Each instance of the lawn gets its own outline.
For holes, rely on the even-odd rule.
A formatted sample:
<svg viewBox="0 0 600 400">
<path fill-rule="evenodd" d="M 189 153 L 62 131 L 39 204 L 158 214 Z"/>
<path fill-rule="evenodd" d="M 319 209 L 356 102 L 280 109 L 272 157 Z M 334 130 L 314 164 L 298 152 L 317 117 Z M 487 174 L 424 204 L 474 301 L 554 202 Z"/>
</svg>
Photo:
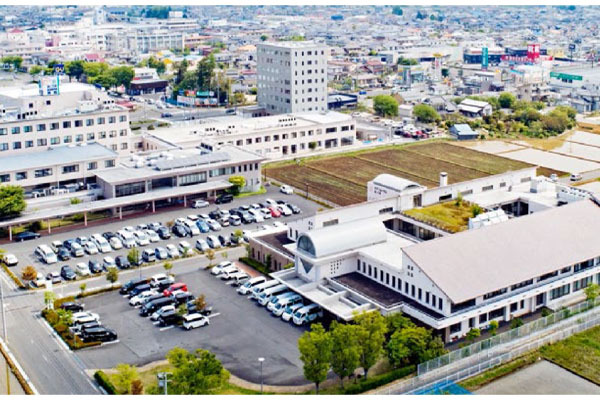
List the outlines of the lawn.
<svg viewBox="0 0 600 400">
<path fill-rule="evenodd" d="M 448 202 L 435 204 L 427 207 L 410 209 L 403 213 L 416 219 L 441 228 L 451 232 L 459 232 L 467 229 L 469 220 L 473 215 L 470 202 L 462 201 L 458 206 L 454 200 Z"/>
<path fill-rule="evenodd" d="M 566 369 L 595 383 L 600 385 L 600 326 L 598 326 L 570 337 L 554 344 L 545 346 L 540 349 L 540 352 L 544 358 Z"/>
<path fill-rule="evenodd" d="M 345 153 L 340 155 L 322 155 L 304 159 L 300 162 L 290 161 L 270 163 L 265 166 L 265 173 L 268 177 L 295 187 L 299 193 L 308 189 L 309 193 L 342 206 L 354 204 L 365 201 L 367 196 L 366 186 L 368 181 L 383 173 L 392 174 L 416 182 L 429 188 L 433 188 L 438 186 L 440 172 L 448 172 L 448 183 L 456 183 L 514 170 L 531 167 L 528 163 L 512 160 L 499 156 L 465 148 L 440 141 L 391 146 Z M 560 171 L 542 170 L 546 174 L 557 172 L 561 175 Z"/>
</svg>

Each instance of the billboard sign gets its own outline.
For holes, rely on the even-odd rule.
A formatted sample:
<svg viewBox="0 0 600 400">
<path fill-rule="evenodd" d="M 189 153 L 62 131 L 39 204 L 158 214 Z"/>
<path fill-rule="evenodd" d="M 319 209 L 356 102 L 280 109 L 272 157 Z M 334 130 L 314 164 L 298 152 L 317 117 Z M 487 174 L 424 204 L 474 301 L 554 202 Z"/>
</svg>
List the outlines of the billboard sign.
<svg viewBox="0 0 600 400">
<path fill-rule="evenodd" d="M 482 50 L 482 58 L 481 65 L 482 69 L 483 69 L 487 70 L 489 63 L 488 49 L 487 47 L 483 47 Z"/>
<path fill-rule="evenodd" d="M 562 73 L 556 72 L 550 72 L 550 77 L 559 79 L 564 80 L 568 80 L 573 81 L 577 80 L 578 81 L 582 81 L 583 76 L 579 75 L 575 75 Z"/>
</svg>

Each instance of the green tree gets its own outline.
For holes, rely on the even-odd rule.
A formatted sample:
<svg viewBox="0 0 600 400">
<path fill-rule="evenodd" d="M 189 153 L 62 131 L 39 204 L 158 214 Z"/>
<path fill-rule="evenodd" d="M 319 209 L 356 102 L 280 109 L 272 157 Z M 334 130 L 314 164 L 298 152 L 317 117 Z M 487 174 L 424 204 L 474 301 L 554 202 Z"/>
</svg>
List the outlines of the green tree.
<svg viewBox="0 0 600 400">
<path fill-rule="evenodd" d="M 116 67 L 110 69 L 110 75 L 114 81 L 114 86 L 120 86 L 122 85 L 128 89 L 134 77 L 135 73 L 132 67 L 123 65 Z"/>
<path fill-rule="evenodd" d="M 483 210 L 478 204 L 473 204 L 471 207 L 471 211 L 473 219 L 483 212 Z"/>
<path fill-rule="evenodd" d="M 122 363 L 116 366 L 117 373 L 113 376 L 113 380 L 118 389 L 120 393 L 126 394 L 130 393 L 131 386 L 131 382 L 139 378 L 139 376 L 136 367 L 131 365 Z"/>
<path fill-rule="evenodd" d="M 97 84 L 108 90 L 109 89 L 117 85 L 117 81 L 110 71 L 106 71 L 101 74 L 100 75 L 88 78 L 88 82 L 95 84 Z"/>
<path fill-rule="evenodd" d="M 329 371 L 332 349 L 332 342 L 330 334 L 326 331 L 320 323 L 311 324 L 311 330 L 304 332 L 298 340 L 298 347 L 300 354 L 300 359 L 303 363 L 303 369 L 304 377 L 308 380 L 315 383 L 316 393 L 319 394 L 319 387 L 320 383 L 326 380 L 328 369 Z"/>
<path fill-rule="evenodd" d="M 385 336 L 387 329 L 386 319 L 377 311 L 371 312 L 364 312 L 355 316 L 354 321 L 358 325 L 357 335 L 360 354 L 359 363 L 364 371 L 364 378 L 367 378 L 369 369 L 378 361 L 383 352 L 383 347 L 385 340 Z"/>
<path fill-rule="evenodd" d="M 246 104 L 246 98 L 243 92 L 235 92 L 232 98 L 232 104 L 238 105 L 242 105 Z"/>
<path fill-rule="evenodd" d="M 399 6 L 394 6 L 392 10 L 392 13 L 395 15 L 402 16 L 403 14 L 403 9 Z"/>
<path fill-rule="evenodd" d="M 341 388 L 343 388 L 343 379 L 353 374 L 359 365 L 360 355 L 360 349 L 357 334 L 358 329 L 357 325 L 340 324 L 335 321 L 331 324 L 330 331 L 332 344 L 331 359 L 331 366 L 333 371 L 340 379 Z"/>
<path fill-rule="evenodd" d="M 512 108 L 516 100 L 515 96 L 512 93 L 504 92 L 499 95 L 498 100 L 499 106 L 502 108 Z"/>
<path fill-rule="evenodd" d="M 30 67 L 28 73 L 33 76 L 36 75 L 40 74 L 43 70 L 42 66 L 34 65 Z"/>
<path fill-rule="evenodd" d="M 0 186 L 0 218 L 4 218 L 17 216 L 25 209 L 27 205 L 25 201 L 23 188 L 21 186 L 11 185 Z"/>
<path fill-rule="evenodd" d="M 84 294 L 87 287 L 87 284 L 85 283 L 81 283 L 79 287 L 80 289 L 81 295 L 83 295 Z"/>
<path fill-rule="evenodd" d="M 184 59 L 183 60 L 175 65 L 175 72 L 176 70 L 175 79 L 175 85 L 179 85 L 183 80 L 189 66 L 188 60 Z"/>
<path fill-rule="evenodd" d="M 167 353 L 167 358 L 169 362 L 173 367 L 171 381 L 169 385 L 170 393 L 191 395 L 208 394 L 226 384 L 229 378 L 229 374 L 223 367 L 221 363 L 214 354 L 206 350 L 199 349 L 193 354 L 183 349 L 176 347 Z"/>
<path fill-rule="evenodd" d="M 150 6 L 146 8 L 142 11 L 142 15 L 146 18 L 167 19 L 170 11 L 171 11 L 171 7 L 169 6 Z"/>
<path fill-rule="evenodd" d="M 80 60 L 74 60 L 76 61 L 71 61 L 66 63 L 65 67 L 65 71 L 66 75 L 68 75 L 70 79 L 74 78 L 79 81 L 84 72 L 84 62 Z"/>
<path fill-rule="evenodd" d="M 384 117 L 389 116 L 398 116 L 398 104 L 397 100 L 393 97 L 388 95 L 378 95 L 373 98 L 373 107 L 376 114 Z"/>
<path fill-rule="evenodd" d="M 237 196 L 246 185 L 246 180 L 244 176 L 239 175 L 235 175 L 230 177 L 228 181 L 234 186 L 231 189 L 231 193 Z"/>
<path fill-rule="evenodd" d="M 127 258 L 128 262 L 132 265 L 137 265 L 139 261 L 140 257 L 140 253 L 139 250 L 135 247 L 133 247 L 127 254 Z"/>
<path fill-rule="evenodd" d="M 489 332 L 491 336 L 496 336 L 499 325 L 498 321 L 494 320 L 491 320 L 489 324 Z"/>
<path fill-rule="evenodd" d="M 45 308 L 48 309 L 53 309 L 54 307 L 54 301 L 56 300 L 56 296 L 54 292 L 49 290 L 44 292 L 44 300 Z"/>
<path fill-rule="evenodd" d="M 521 318 L 515 318 L 511 320 L 511 324 L 510 325 L 511 329 L 515 329 L 523 325 L 524 323 Z"/>
<path fill-rule="evenodd" d="M 211 89 L 211 84 L 213 80 L 214 76 L 214 70 L 216 66 L 214 55 L 210 54 L 211 55 L 206 56 L 197 64 L 196 75 L 196 84 L 198 89 L 202 91 L 206 91 Z"/>
<path fill-rule="evenodd" d="M 108 70 L 109 68 L 108 64 L 104 63 L 96 62 L 85 62 L 83 65 L 83 73 L 84 73 L 86 77 L 96 77 L 102 74 Z"/>
<path fill-rule="evenodd" d="M 206 298 L 204 294 L 200 294 L 199 296 L 195 298 L 194 303 L 195 306 L 197 311 L 201 311 L 205 309 L 207 306 Z"/>
<path fill-rule="evenodd" d="M 410 364 L 417 364 L 426 358 L 428 344 L 431 339 L 431 333 L 426 328 L 413 326 L 396 331 L 391 337 L 387 346 L 388 358 L 392 364 L 397 367 Z"/>
<path fill-rule="evenodd" d="M 239 241 L 237 242 L 241 242 L 241 241 L 243 237 L 243 231 L 240 229 L 235 229 L 233 233 L 234 237 Z"/>
<path fill-rule="evenodd" d="M 481 333 L 480 329 L 476 328 L 473 328 L 469 330 L 466 335 L 466 339 L 469 343 L 473 343 L 481 334 Z"/>
<path fill-rule="evenodd" d="M 399 65 L 409 66 L 416 65 L 418 64 L 418 60 L 413 58 L 405 58 L 401 56 L 399 56 L 397 63 Z"/>
<path fill-rule="evenodd" d="M 167 274 L 168 274 L 173 267 L 173 264 L 170 262 L 165 262 L 163 265 L 163 267 L 165 270 Z"/>
<path fill-rule="evenodd" d="M 387 328 L 387 332 L 388 336 L 390 336 L 397 331 L 406 328 L 415 326 L 413 322 L 409 318 L 405 316 L 400 312 L 396 312 L 386 315 L 385 317 Z"/>
<path fill-rule="evenodd" d="M 107 282 L 108 280 L 111 284 L 111 288 L 114 284 L 118 279 L 118 271 L 116 267 L 110 267 L 107 272 L 106 276 Z"/>
<path fill-rule="evenodd" d="M 215 251 L 212 249 L 208 249 L 205 251 L 205 255 L 206 257 L 209 261 L 208 267 L 212 267 L 213 266 L 213 262 L 216 256 Z"/>
<path fill-rule="evenodd" d="M 262 34 L 260 37 L 260 40 L 264 42 L 265 41 L 269 38 L 268 37 L 266 34 Z"/>
<path fill-rule="evenodd" d="M 419 121 L 427 123 L 436 122 L 442 119 L 434 108 L 426 104 L 419 104 L 413 107 L 413 114 Z"/>
<path fill-rule="evenodd" d="M 587 300 L 593 302 L 597 299 L 600 294 L 600 285 L 593 283 L 589 285 L 584 289 L 584 290 L 586 297 Z"/>
</svg>

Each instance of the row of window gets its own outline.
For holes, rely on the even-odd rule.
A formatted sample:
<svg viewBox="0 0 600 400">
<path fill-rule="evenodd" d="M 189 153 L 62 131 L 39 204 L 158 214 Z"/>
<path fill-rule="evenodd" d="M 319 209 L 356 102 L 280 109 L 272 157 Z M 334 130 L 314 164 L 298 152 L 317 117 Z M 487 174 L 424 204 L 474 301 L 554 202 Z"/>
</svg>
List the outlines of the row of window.
<svg viewBox="0 0 600 400">
<path fill-rule="evenodd" d="M 402 280 L 393 275 L 391 275 L 383 270 L 378 268 L 357 259 L 357 270 L 362 273 L 388 286 L 390 286 L 407 297 L 411 297 L 430 306 L 435 309 L 436 307 L 440 310 L 443 310 L 443 299 L 426 290 L 424 294 L 422 289 L 405 281 L 403 290 Z"/>
<path fill-rule="evenodd" d="M 35 130 L 38 132 L 49 130 L 58 130 L 61 126 L 59 122 L 54 122 L 49 124 L 43 123 L 35 125 Z M 10 128 L 10 133 L 13 134 L 28 133 L 33 132 L 34 125 L 26 125 L 22 126 L 14 126 Z M 84 127 L 84 120 L 75 120 L 73 121 L 62 121 L 62 129 L 67 129 L 73 127 Z M 102 125 L 106 123 L 107 119 L 106 117 L 99 117 L 95 120 L 92 118 L 85 120 L 85 127 L 93 126 L 95 122 L 98 125 Z M 111 116 L 107 118 L 109 124 L 113 124 L 117 122 L 117 116 Z M 0 136 L 9 134 L 9 128 L 0 128 Z M 122 114 L 119 118 L 119 122 L 127 122 L 127 116 Z"/>
<path fill-rule="evenodd" d="M 33 174 L 34 178 L 41 178 L 45 177 L 52 176 L 54 172 L 52 168 L 44 168 L 35 170 Z M 79 171 L 79 164 L 74 164 L 72 165 L 66 165 L 61 168 L 62 174 L 67 174 L 77 172 Z M 27 180 L 28 176 L 28 171 L 21 171 L 15 173 L 15 181 Z M 11 178 L 10 174 L 0 174 L 0 183 L 10 182 Z M 87 170 L 94 170 L 98 168 L 98 162 L 88 162 L 87 165 Z M 115 160 L 105 160 L 104 162 L 105 168 L 110 168 L 115 166 Z"/>
<path fill-rule="evenodd" d="M 23 142 L 20 141 L 12 142 L 12 149 L 17 150 L 23 148 L 29 148 L 34 147 L 34 142 L 39 146 L 44 147 L 49 145 L 57 145 L 61 144 L 61 138 L 57 135 L 56 137 L 46 138 L 40 138 L 35 141 L 31 140 L 27 140 Z M 88 141 L 92 141 L 96 139 L 104 139 L 107 137 L 107 133 L 103 131 L 98 133 L 97 137 L 95 132 L 93 132 L 86 135 L 81 134 L 75 135 L 75 143 L 80 143 L 84 141 L 84 139 Z M 62 138 L 62 143 L 68 144 L 73 142 L 73 136 L 67 135 Z M 0 143 L 0 151 L 6 151 L 10 149 L 9 143 Z M 110 131 L 108 137 L 112 138 L 117 137 L 117 131 Z M 125 129 L 120 131 L 120 137 L 127 136 L 127 130 Z M 123 143 L 121 147 L 123 150 L 127 149 L 127 143 Z"/>
</svg>

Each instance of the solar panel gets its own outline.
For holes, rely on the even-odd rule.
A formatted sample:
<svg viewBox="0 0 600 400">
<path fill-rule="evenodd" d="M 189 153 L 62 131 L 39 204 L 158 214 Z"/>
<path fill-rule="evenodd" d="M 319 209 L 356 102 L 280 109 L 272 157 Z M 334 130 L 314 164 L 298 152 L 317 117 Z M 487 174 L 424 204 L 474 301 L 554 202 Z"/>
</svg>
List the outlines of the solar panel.
<svg viewBox="0 0 600 400">
<path fill-rule="evenodd" d="M 197 166 L 222 162 L 231 160 L 229 154 L 223 152 L 219 153 L 210 153 L 202 155 L 193 156 L 168 160 L 161 160 L 156 162 L 155 167 L 157 170 L 162 171 Z"/>
</svg>

